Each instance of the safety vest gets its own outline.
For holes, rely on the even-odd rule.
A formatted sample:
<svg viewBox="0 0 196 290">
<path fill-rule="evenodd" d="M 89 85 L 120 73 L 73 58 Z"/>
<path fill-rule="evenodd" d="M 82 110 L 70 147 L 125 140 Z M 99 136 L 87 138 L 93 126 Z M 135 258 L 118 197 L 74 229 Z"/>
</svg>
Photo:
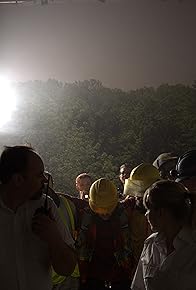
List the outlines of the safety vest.
<svg viewBox="0 0 196 290">
<path fill-rule="evenodd" d="M 60 205 L 58 209 L 59 214 L 65 226 L 68 226 L 67 221 L 67 215 L 64 213 L 67 212 L 69 217 L 71 229 L 72 231 L 72 236 L 75 240 L 76 233 L 75 226 L 75 222 L 73 213 L 69 202 L 66 197 L 60 196 Z M 66 278 L 65 276 L 58 275 L 54 270 L 53 268 L 52 271 L 52 281 L 54 285 L 62 283 Z M 80 277 L 79 268 L 77 263 L 72 274 L 70 275 L 73 277 Z"/>
</svg>

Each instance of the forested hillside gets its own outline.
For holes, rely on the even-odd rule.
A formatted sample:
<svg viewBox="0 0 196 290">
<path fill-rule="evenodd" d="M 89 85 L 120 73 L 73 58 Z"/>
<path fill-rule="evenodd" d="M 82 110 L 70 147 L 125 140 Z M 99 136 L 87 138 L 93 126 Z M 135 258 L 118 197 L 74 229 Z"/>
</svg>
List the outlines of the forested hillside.
<svg viewBox="0 0 196 290">
<path fill-rule="evenodd" d="M 18 96 L 18 108 L 13 115 L 13 122 L 9 124 L 9 134 L 1 135 L 1 146 L 22 143 L 29 143 L 43 156 L 47 168 L 53 175 L 56 189 L 72 193 L 75 193 L 75 177 L 82 172 L 89 172 L 95 178 L 106 176 L 113 179 L 117 182 L 117 177 L 119 165 L 127 161 L 131 162 L 135 166 L 144 161 L 152 162 L 160 153 L 171 151 L 180 154 L 186 150 L 196 148 L 196 83 L 191 86 L 165 84 L 157 88 L 147 87 L 126 92 L 118 89 L 105 88 L 100 81 L 93 80 L 64 84 L 55 80 L 41 81 L 35 81 L 17 84 L 16 88 Z"/>
</svg>

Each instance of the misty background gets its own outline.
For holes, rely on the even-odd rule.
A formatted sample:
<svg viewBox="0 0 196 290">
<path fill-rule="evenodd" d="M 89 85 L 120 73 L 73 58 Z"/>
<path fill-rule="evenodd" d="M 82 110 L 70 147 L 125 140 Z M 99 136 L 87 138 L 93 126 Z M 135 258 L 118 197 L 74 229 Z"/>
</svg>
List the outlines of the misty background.
<svg viewBox="0 0 196 290">
<path fill-rule="evenodd" d="M 82 0 L 68 1 L 53 1 L 47 5 L 32 3 L 20 5 L 0 5 L 0 74 L 11 79 L 16 95 L 16 105 L 10 121 L 0 128 L 0 146 L 29 143 L 44 157 L 46 167 L 53 175 L 56 189 L 71 193 L 75 193 L 75 177 L 82 172 L 88 172 L 95 178 L 106 176 L 118 183 L 118 169 L 121 164 L 128 161 L 135 166 L 144 161 L 151 162 L 161 153 L 171 151 L 180 154 L 187 150 L 195 148 L 196 128 L 195 116 L 196 100 L 196 40 L 195 35 L 196 19 L 195 15 L 196 7 L 196 0 L 173 1 L 145 0 L 112 0 L 102 3 L 98 1 Z"/>
</svg>

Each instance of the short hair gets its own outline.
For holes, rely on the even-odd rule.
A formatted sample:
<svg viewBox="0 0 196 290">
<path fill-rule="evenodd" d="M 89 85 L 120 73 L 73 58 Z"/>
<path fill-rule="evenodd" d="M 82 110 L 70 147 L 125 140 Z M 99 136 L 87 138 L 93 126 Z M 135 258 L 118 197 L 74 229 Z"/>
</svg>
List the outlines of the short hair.
<svg viewBox="0 0 196 290">
<path fill-rule="evenodd" d="M 20 146 L 5 146 L 0 158 L 0 179 L 1 183 L 6 184 L 11 178 L 15 173 L 20 173 L 24 171 L 27 168 L 29 153 L 35 153 L 34 149 L 32 147 L 23 145 L 18 145 Z"/>
<path fill-rule="evenodd" d="M 127 163 L 124 163 L 120 166 L 119 171 L 120 173 L 121 169 L 127 168 L 128 170 L 128 172 L 129 170 L 131 174 L 132 167 L 131 163 L 125 162 Z"/>
<path fill-rule="evenodd" d="M 92 181 L 92 177 L 87 173 L 83 173 L 79 174 L 76 178 L 76 182 L 79 178 L 79 180 L 83 179 L 88 178 Z"/>
<path fill-rule="evenodd" d="M 161 180 L 152 184 L 146 191 L 144 195 L 143 202 L 146 209 L 159 209 L 164 208 L 168 209 L 174 218 L 178 220 L 185 220 L 189 218 L 191 213 L 191 196 L 189 191 L 181 184 L 174 181 L 168 180 Z"/>
<path fill-rule="evenodd" d="M 127 163 L 122 164 L 119 169 L 119 172 L 122 168 L 126 168 L 130 169 L 130 172 L 132 167 L 130 163 L 126 162 Z"/>
</svg>

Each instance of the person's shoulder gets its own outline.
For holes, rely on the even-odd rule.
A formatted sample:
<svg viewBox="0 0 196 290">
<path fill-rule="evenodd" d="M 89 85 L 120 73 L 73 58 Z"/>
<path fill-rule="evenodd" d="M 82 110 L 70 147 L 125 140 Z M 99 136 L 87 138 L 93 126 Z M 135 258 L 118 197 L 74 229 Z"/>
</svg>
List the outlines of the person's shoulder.
<svg viewBox="0 0 196 290">
<path fill-rule="evenodd" d="M 92 210 L 88 207 L 87 207 L 83 209 L 81 216 L 81 229 L 86 230 L 90 227 L 91 224 L 95 223 L 95 216 L 96 216 Z"/>
<path fill-rule="evenodd" d="M 49 196 L 46 197 L 46 196 L 44 193 L 41 198 L 41 202 L 44 203 L 46 202 L 46 198 L 47 198 L 48 207 L 51 208 L 49 207 L 53 207 L 57 208 L 57 207 L 53 199 Z"/>
<path fill-rule="evenodd" d="M 157 240 L 158 236 L 158 232 L 154 232 L 156 233 L 152 233 L 148 238 L 147 237 L 144 243 L 147 245 L 148 244 L 150 244 Z"/>
<path fill-rule="evenodd" d="M 158 233 L 154 233 L 150 235 L 144 242 L 143 250 L 141 255 L 141 259 L 144 260 L 146 260 L 146 258 L 149 262 L 149 257 L 151 257 L 151 254 L 152 256 L 154 246 L 158 237 Z"/>
<path fill-rule="evenodd" d="M 89 206 L 87 206 L 83 208 L 81 216 L 84 218 L 89 217 L 94 217 L 95 215 L 95 214 Z"/>
<path fill-rule="evenodd" d="M 120 201 L 120 204 L 125 208 L 129 208 L 133 209 L 135 208 L 136 200 L 135 202 L 135 197 L 129 196 L 126 197 Z"/>
</svg>

